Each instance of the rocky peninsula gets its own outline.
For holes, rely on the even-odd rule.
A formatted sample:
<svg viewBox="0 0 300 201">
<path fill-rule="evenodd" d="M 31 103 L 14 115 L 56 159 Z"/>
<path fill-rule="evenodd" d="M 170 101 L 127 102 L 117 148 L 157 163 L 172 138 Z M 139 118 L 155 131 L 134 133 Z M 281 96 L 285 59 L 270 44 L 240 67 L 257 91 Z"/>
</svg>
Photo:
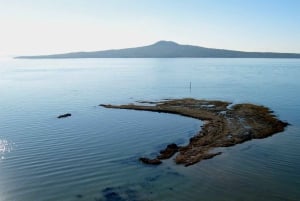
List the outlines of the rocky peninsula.
<svg viewBox="0 0 300 201">
<path fill-rule="evenodd" d="M 198 119 L 204 121 L 202 128 L 196 135 L 189 140 L 189 144 L 184 146 L 177 146 L 176 144 L 170 143 L 165 150 L 161 150 L 159 155 L 153 159 L 143 157 L 139 159 L 144 163 L 157 165 L 161 164 L 161 160 L 167 159 L 176 154 L 174 161 L 178 164 L 182 164 L 186 166 L 192 165 L 206 159 L 208 159 L 220 154 L 221 152 L 214 153 L 212 148 L 232 146 L 253 139 L 265 138 L 281 131 L 289 124 L 278 119 L 269 108 L 262 106 L 248 103 L 242 104 L 233 104 L 229 102 L 213 100 L 200 100 L 188 98 L 184 99 L 174 99 L 155 102 L 141 101 L 137 104 L 117 105 L 101 104 L 100 106 L 107 108 L 139 110 L 156 112 L 171 113 Z"/>
</svg>

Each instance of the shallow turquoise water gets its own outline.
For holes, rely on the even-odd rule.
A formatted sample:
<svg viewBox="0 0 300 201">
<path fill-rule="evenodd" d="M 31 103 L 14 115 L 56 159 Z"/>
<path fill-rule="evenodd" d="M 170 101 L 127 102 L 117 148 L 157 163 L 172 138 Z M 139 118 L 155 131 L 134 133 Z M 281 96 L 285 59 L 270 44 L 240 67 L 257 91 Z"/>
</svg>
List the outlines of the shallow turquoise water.
<svg viewBox="0 0 300 201">
<path fill-rule="evenodd" d="M 22 60 L 0 59 L 0 201 L 67 200 L 122 200 L 188 201 L 195 200 L 211 201 L 270 200 L 300 200 L 300 94 L 300 60 L 276 59 L 81 59 L 49 60 Z M 224 154 L 187 168 L 175 165 L 172 160 L 165 161 L 163 165 L 156 167 L 144 166 L 137 161 L 137 157 L 154 155 L 167 144 L 173 142 L 184 144 L 199 130 L 202 123 L 196 120 L 175 115 L 135 111 L 105 109 L 98 106 L 101 102 L 119 104 L 133 102 L 137 100 L 155 100 L 188 97 L 207 99 L 219 99 L 235 103 L 248 102 L 265 105 L 271 108 L 279 118 L 292 124 L 285 132 L 260 140 L 253 140 L 237 146 L 221 149 Z M 58 120 L 55 116 L 68 112 L 72 113 L 72 117 Z M 191 81 L 192 89 L 188 88 Z"/>
</svg>

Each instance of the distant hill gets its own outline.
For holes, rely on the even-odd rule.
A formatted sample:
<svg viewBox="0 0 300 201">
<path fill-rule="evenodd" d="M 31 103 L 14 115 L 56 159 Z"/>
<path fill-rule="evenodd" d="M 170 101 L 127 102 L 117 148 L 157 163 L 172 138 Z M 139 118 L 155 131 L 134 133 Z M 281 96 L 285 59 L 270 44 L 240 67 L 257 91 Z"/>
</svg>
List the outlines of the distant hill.
<svg viewBox="0 0 300 201">
<path fill-rule="evenodd" d="M 14 58 L 25 59 L 53 59 L 76 58 L 181 58 L 179 57 L 186 58 L 300 58 L 300 54 L 292 53 L 285 53 L 263 52 L 247 52 L 230 50 L 220 49 L 207 48 L 198 46 L 187 45 L 183 45 L 170 41 L 160 41 L 148 46 L 122 49 L 104 50 L 105 51 L 82 52 L 76 52 L 61 54 L 46 55 L 32 56 L 20 56 Z"/>
</svg>

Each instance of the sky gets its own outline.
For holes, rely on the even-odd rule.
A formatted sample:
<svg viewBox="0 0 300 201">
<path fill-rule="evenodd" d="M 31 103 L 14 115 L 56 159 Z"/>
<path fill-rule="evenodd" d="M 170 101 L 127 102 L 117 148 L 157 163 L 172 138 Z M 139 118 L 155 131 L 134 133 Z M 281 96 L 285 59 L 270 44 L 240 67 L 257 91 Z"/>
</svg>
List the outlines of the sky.
<svg viewBox="0 0 300 201">
<path fill-rule="evenodd" d="M 148 45 L 160 40 L 174 41 L 181 44 L 188 44 L 214 48 L 248 51 L 263 51 L 300 53 L 300 0 L 294 0 L 0 0 L 0 55 L 14 56 L 21 55 L 49 54 L 79 51 L 92 51 L 110 49 L 115 49 Z"/>
</svg>

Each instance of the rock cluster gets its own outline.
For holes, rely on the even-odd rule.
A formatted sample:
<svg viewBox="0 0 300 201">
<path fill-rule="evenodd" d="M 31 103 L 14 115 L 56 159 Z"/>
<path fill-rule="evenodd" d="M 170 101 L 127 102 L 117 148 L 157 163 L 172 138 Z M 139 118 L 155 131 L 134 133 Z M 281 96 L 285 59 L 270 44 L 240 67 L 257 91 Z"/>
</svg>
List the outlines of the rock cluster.
<svg viewBox="0 0 300 201">
<path fill-rule="evenodd" d="M 138 105 L 132 104 L 116 106 L 114 105 L 100 105 L 107 108 L 139 110 L 157 112 L 172 113 L 190 117 L 205 121 L 200 132 L 191 138 L 188 145 L 179 147 L 175 144 L 168 145 L 165 150 L 160 151 L 160 154 L 154 159 L 140 158 L 141 161 L 148 164 L 161 164 L 161 160 L 170 158 L 171 157 L 178 152 L 174 159 L 177 164 L 182 164 L 186 166 L 192 165 L 202 160 L 213 158 L 215 156 L 221 154 L 220 152 L 212 153 L 213 148 L 232 146 L 253 139 L 265 138 L 279 132 L 282 132 L 288 124 L 276 118 L 272 111 L 266 107 L 247 103 L 233 105 L 229 102 L 210 100 L 199 100 L 187 98 L 185 99 L 180 99 L 166 100 L 158 102 L 148 102 L 144 101 L 143 103 L 150 103 L 147 105 Z"/>
</svg>

